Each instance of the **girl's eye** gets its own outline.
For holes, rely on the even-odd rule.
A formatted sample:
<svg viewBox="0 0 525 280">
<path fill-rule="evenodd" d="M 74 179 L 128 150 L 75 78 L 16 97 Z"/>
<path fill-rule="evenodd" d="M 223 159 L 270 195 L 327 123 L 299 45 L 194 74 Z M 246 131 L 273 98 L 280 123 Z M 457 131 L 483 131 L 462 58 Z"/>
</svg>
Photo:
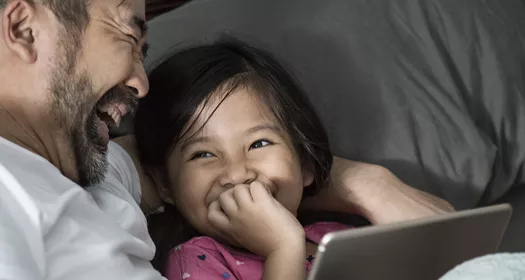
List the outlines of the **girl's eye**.
<svg viewBox="0 0 525 280">
<path fill-rule="evenodd" d="M 258 140 L 251 144 L 250 149 L 254 149 L 261 148 L 266 146 L 274 144 L 270 141 L 266 140 Z"/>
<path fill-rule="evenodd" d="M 201 158 L 209 158 L 215 156 L 212 153 L 208 152 L 197 152 L 195 153 L 194 153 L 190 160 L 193 160 Z"/>
</svg>

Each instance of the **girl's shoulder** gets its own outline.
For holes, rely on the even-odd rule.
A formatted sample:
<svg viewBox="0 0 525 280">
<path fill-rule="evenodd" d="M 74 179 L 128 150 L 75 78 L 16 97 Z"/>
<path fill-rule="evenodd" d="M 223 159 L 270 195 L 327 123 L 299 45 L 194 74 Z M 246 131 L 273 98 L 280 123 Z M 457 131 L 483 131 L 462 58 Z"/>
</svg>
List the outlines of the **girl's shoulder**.
<svg viewBox="0 0 525 280">
<path fill-rule="evenodd" d="M 264 260 L 255 255 L 238 251 L 228 246 L 224 245 L 210 237 L 204 236 L 196 237 L 182 244 L 175 247 L 170 251 L 166 265 L 165 272 L 168 280 L 175 279 L 184 279 L 191 277 L 190 279 L 221 279 L 220 277 L 227 279 L 237 279 L 241 276 L 248 279 L 254 279 L 262 277 L 264 265 Z"/>
<path fill-rule="evenodd" d="M 184 247 L 185 249 L 192 248 L 197 248 L 208 249 L 212 250 L 225 246 L 223 245 L 212 238 L 207 236 L 199 236 L 191 239 L 182 244 L 179 245 L 173 248 L 172 251 L 178 251 L 182 248 Z"/>
</svg>

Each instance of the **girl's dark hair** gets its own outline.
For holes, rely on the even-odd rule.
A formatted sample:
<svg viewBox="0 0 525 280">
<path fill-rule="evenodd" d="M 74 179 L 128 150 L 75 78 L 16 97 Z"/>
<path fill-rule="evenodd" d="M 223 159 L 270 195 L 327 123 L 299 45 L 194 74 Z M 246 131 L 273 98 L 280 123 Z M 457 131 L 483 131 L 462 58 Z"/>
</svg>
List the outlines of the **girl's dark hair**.
<svg viewBox="0 0 525 280">
<path fill-rule="evenodd" d="M 289 135 L 305 169 L 312 171 L 314 176 L 313 185 L 305 189 L 304 195 L 311 195 L 316 193 L 327 184 L 333 160 L 326 132 L 308 99 L 289 73 L 268 53 L 229 37 L 210 45 L 198 46 L 184 50 L 173 55 L 158 66 L 149 74 L 150 92 L 140 103 L 134 121 L 134 128 L 140 159 L 146 169 L 154 169 L 166 175 L 166 163 L 174 145 L 185 135 L 185 128 L 194 114 L 199 114 L 199 105 L 204 104 L 210 100 L 211 95 L 219 89 L 226 88 L 229 93 L 241 87 L 249 87 L 267 105 L 281 125 Z M 190 237 L 179 234 L 179 240 L 173 240 L 173 233 L 183 220 L 178 213 L 173 213 L 174 207 L 168 206 L 162 215 L 150 220 L 150 232 L 157 246 L 157 258 L 161 263 L 154 263 L 157 269 L 161 268 L 170 248 Z M 174 221 L 179 224 L 171 224 L 167 219 Z M 221 98 L 227 98 L 228 94 Z"/>
</svg>

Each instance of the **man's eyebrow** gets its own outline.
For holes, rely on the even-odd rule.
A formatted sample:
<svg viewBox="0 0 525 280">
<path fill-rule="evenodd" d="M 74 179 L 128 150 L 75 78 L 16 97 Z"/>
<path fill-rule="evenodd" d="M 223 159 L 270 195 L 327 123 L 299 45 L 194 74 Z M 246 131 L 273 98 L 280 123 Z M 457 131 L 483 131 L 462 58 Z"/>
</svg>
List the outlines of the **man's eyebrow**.
<svg viewBox="0 0 525 280">
<path fill-rule="evenodd" d="M 142 47 L 142 51 L 141 49 L 143 57 L 146 58 L 148 54 L 149 47 L 150 47 L 148 43 L 144 43 Z"/>
<path fill-rule="evenodd" d="M 133 15 L 131 24 L 135 29 L 135 27 L 139 30 L 141 34 L 140 35 L 141 38 L 144 38 L 146 35 L 148 28 L 146 21 L 138 16 L 134 16 Z"/>
<path fill-rule="evenodd" d="M 136 27 L 141 32 L 140 36 L 141 38 L 145 37 L 148 28 L 147 25 L 146 20 L 144 19 L 140 16 L 135 15 L 131 18 L 131 22 L 129 22 L 130 26 L 131 26 L 134 28 Z M 123 0 L 117 5 L 117 9 L 118 8 L 123 5 L 124 5 L 127 0 Z"/>
<path fill-rule="evenodd" d="M 140 32 L 140 39 L 141 39 L 145 38 L 148 28 L 147 24 L 145 20 L 137 16 L 133 16 L 131 24 L 133 28 L 137 28 Z M 148 49 L 149 49 L 149 45 L 148 43 L 144 43 L 141 50 L 143 57 L 147 57 Z"/>
</svg>

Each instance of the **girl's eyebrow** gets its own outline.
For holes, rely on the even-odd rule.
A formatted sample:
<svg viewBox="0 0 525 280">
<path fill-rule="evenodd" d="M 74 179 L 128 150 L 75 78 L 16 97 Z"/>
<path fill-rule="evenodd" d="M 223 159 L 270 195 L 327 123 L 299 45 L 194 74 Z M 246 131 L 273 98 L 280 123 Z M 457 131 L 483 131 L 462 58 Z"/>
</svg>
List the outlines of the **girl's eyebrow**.
<svg viewBox="0 0 525 280">
<path fill-rule="evenodd" d="M 206 136 L 199 136 L 197 137 L 193 137 L 182 142 L 181 147 L 181 151 L 183 151 L 189 147 L 195 144 L 199 143 L 203 143 L 212 141 L 212 137 Z"/>
<path fill-rule="evenodd" d="M 271 124 L 260 124 L 245 130 L 245 134 L 252 134 L 261 131 L 267 130 L 275 133 L 279 135 L 282 135 L 282 130 L 279 126 Z M 180 150 L 183 151 L 187 149 L 189 147 L 196 144 L 201 143 L 211 142 L 214 140 L 214 136 L 195 136 L 197 137 L 192 137 L 186 140 L 181 142 Z"/>
<path fill-rule="evenodd" d="M 245 133 L 248 134 L 252 134 L 260 131 L 267 130 L 271 131 L 278 134 L 281 134 L 282 132 L 281 128 L 279 126 L 271 124 L 260 124 L 262 125 L 257 125 L 246 130 Z"/>
</svg>

